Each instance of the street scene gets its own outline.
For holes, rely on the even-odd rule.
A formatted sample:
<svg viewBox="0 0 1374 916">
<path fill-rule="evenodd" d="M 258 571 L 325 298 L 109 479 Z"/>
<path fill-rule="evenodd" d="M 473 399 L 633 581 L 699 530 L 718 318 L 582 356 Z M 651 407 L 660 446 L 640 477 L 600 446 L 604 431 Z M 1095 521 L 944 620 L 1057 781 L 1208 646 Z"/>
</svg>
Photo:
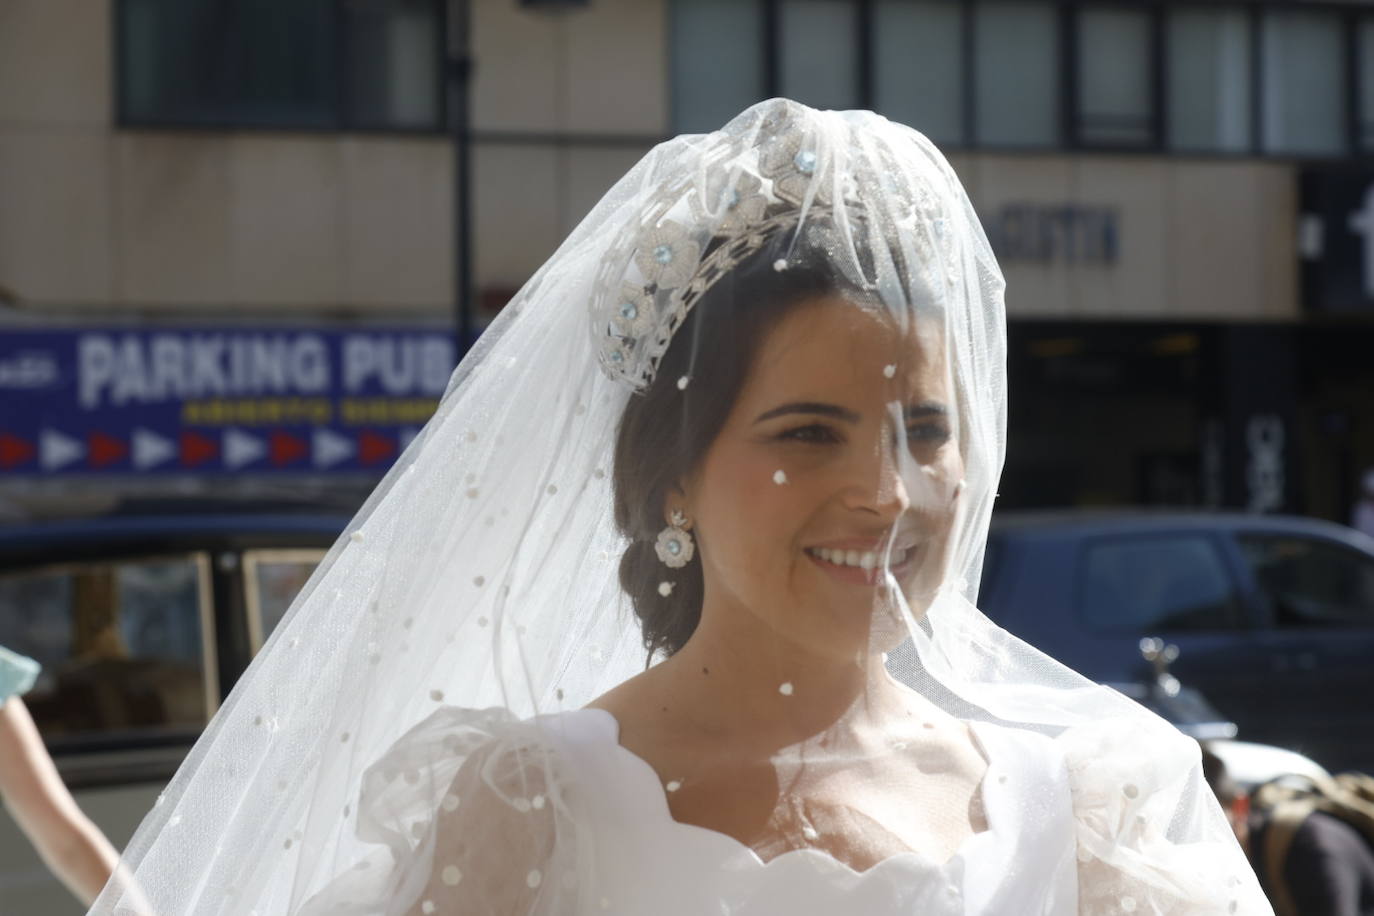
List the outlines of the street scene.
<svg viewBox="0 0 1374 916">
<path fill-rule="evenodd" d="M 1235 913 L 1371 916 L 1374 900 L 1374 1 L 1227 0 L 4 0 L 0 19 L 0 914 L 980 914 Z"/>
</svg>

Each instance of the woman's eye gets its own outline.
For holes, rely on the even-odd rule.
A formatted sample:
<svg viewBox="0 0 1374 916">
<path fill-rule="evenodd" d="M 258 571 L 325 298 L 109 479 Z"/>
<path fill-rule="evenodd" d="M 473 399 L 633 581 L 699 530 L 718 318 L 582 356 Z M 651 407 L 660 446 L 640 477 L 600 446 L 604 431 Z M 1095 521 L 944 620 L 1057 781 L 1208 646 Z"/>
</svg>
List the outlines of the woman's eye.
<svg viewBox="0 0 1374 916">
<path fill-rule="evenodd" d="M 950 433 L 949 428 L 942 424 L 925 424 L 907 427 L 907 438 L 909 442 L 932 443 L 942 443 L 949 439 Z"/>
<path fill-rule="evenodd" d="M 831 443 L 838 442 L 839 438 L 833 429 L 822 424 L 810 424 L 805 426 L 792 428 L 782 433 L 779 438 L 794 441 L 814 443 Z"/>
</svg>

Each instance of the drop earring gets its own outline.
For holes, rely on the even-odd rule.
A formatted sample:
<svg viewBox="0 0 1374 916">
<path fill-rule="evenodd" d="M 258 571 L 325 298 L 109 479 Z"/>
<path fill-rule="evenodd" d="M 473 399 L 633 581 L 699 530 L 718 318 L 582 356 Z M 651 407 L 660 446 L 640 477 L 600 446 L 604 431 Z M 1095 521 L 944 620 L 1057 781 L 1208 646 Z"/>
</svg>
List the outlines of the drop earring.
<svg viewBox="0 0 1374 916">
<path fill-rule="evenodd" d="M 671 568 L 677 569 L 685 566 L 694 558 L 694 542 L 687 528 L 688 520 L 681 510 L 674 509 L 670 516 L 670 524 L 659 533 L 655 546 L 656 553 L 661 562 Z"/>
</svg>

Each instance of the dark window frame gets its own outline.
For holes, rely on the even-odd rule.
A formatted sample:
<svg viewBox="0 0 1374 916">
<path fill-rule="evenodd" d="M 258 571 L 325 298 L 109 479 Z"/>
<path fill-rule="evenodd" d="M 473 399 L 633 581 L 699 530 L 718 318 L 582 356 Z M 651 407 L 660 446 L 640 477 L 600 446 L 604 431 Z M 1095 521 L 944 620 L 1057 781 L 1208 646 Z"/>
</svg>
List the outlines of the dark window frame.
<svg viewBox="0 0 1374 916">
<path fill-rule="evenodd" d="M 448 133 L 450 104 L 447 74 L 448 57 L 449 7 L 447 0 L 433 0 L 437 14 L 433 39 L 437 65 L 433 76 L 437 92 L 436 116 L 433 124 L 426 126 L 380 125 L 355 116 L 353 94 L 347 74 L 351 71 L 353 56 L 349 29 L 345 27 L 349 0 L 332 0 L 333 40 L 337 71 L 333 89 L 333 118 L 329 124 L 291 123 L 234 117 L 189 121 L 176 117 L 146 117 L 131 114 L 126 97 L 125 84 L 128 38 L 125 25 L 127 7 L 138 0 L 115 0 L 112 15 L 111 89 L 115 126 L 122 129 L 145 129 L 218 132 L 233 130 L 307 134 L 335 134 L 342 133 L 430 137 Z"/>
<path fill-rule="evenodd" d="M 1230 561 L 1226 545 L 1216 533 L 1202 530 L 1161 530 L 1102 534 L 1084 538 L 1075 549 L 1072 592 L 1073 618 L 1084 632 L 1096 638 L 1183 634 L 1235 634 L 1253 631 L 1254 625 L 1247 603 L 1243 582 L 1238 576 Z M 1126 627 L 1104 628 L 1098 625 L 1088 610 L 1085 592 L 1089 558 L 1094 548 L 1144 542 L 1155 542 L 1181 539 L 1194 539 L 1206 542 L 1219 569 L 1224 576 L 1229 589 L 1229 612 L 1232 622 L 1226 626 L 1187 628 L 1143 628 L 1137 632 Z"/>
<path fill-rule="evenodd" d="M 1063 134 L 1068 140 L 1068 146 L 1076 150 L 1147 153 L 1163 151 L 1165 144 L 1165 107 L 1167 100 L 1164 90 L 1163 58 L 1165 7 L 1150 0 L 1118 0 L 1118 2 L 1086 2 L 1067 4 L 1062 7 L 1062 41 L 1064 45 L 1062 82 L 1063 92 L 1062 106 Z M 1145 140 L 1110 142 L 1085 138 L 1084 113 L 1082 109 L 1082 90 L 1085 84 L 1081 77 L 1081 63 L 1078 52 L 1082 28 L 1082 13 L 1094 9 L 1144 12 L 1147 18 L 1146 75 L 1150 96 L 1147 106 Z"/>
<path fill-rule="evenodd" d="M 1283 621 L 1281 609 L 1260 579 L 1255 565 L 1247 554 L 1247 541 L 1296 541 L 1307 542 L 1333 552 L 1350 554 L 1374 563 L 1367 555 L 1355 547 L 1340 540 L 1304 531 L 1296 531 L 1279 528 L 1241 528 L 1232 532 L 1235 557 L 1246 588 L 1259 610 L 1264 628 L 1276 633 L 1311 632 L 1338 632 L 1346 630 L 1374 630 L 1374 615 L 1366 622 L 1313 619 L 1309 622 L 1298 624 Z"/>
<path fill-rule="evenodd" d="M 1374 110 L 1374 99 L 1365 100 L 1363 86 L 1360 78 L 1365 62 L 1364 57 L 1367 50 L 1359 40 L 1360 25 L 1366 21 L 1374 28 L 1374 9 L 1367 8 L 1347 10 L 1346 36 L 1347 42 L 1347 80 L 1350 90 L 1348 94 L 1349 144 L 1352 156 L 1366 155 L 1374 151 L 1374 111 L 1369 122 L 1362 122 L 1362 112 L 1367 104 Z"/>
<path fill-rule="evenodd" d="M 1360 8 L 1352 9 L 1349 4 L 1317 0 L 1295 4 L 1277 0 L 1247 0 L 1250 12 L 1252 133 L 1251 150 L 1247 158 L 1261 158 L 1272 161 L 1337 163 L 1356 159 L 1360 154 L 1359 136 L 1356 127 L 1358 108 L 1354 98 L 1358 90 L 1358 64 L 1354 56 L 1356 41 L 1355 26 Z M 1265 71 L 1263 31 L 1265 15 L 1270 12 L 1333 13 L 1342 28 L 1341 43 L 1345 56 L 1344 78 L 1346 93 L 1346 109 L 1343 126 L 1344 142 L 1340 152 L 1322 154 L 1275 152 L 1265 149 L 1267 120 L 1264 116 L 1264 81 Z M 1204 5 L 1219 5 L 1219 0 L 1201 0 Z"/>
<path fill-rule="evenodd" d="M 1055 144 L 1043 147 L 987 144 L 977 141 L 976 42 L 976 0 L 961 0 L 961 110 L 963 142 L 942 144 L 951 151 L 988 151 L 1000 154 L 1078 152 L 1130 155 L 1151 154 L 1212 160 L 1263 159 L 1269 161 L 1349 161 L 1374 151 L 1374 121 L 1368 125 L 1369 142 L 1364 142 L 1360 114 L 1363 99 L 1358 80 L 1364 53 L 1356 30 L 1363 19 L 1374 20 L 1374 9 L 1328 0 L 1308 0 L 1296 7 L 1287 0 L 1122 0 L 1034 0 L 1039 5 L 1055 9 L 1063 45 L 1059 59 L 1059 119 Z M 1264 98 L 1263 21 L 1267 11 L 1295 9 L 1340 14 L 1346 51 L 1345 81 L 1348 88 L 1344 152 L 1327 155 L 1273 153 L 1264 151 Z M 1171 10 L 1185 6 L 1241 9 L 1248 20 L 1250 115 L 1248 143 L 1239 150 L 1172 148 L 1168 137 L 1168 16 Z M 1079 69 L 1077 46 L 1080 11 L 1089 8 L 1122 8 L 1146 9 L 1150 16 L 1148 60 L 1151 95 L 1149 142 L 1107 143 L 1084 140 L 1078 123 Z M 873 0 L 853 0 L 857 21 L 859 106 L 873 107 L 876 75 L 871 52 L 874 23 Z M 761 54 L 766 96 L 776 96 L 780 89 L 780 0 L 758 0 L 763 24 L 764 45 Z"/>
<path fill-rule="evenodd" d="M 857 43 L 855 61 L 856 108 L 873 109 L 875 77 L 872 55 L 873 0 L 833 0 L 851 6 Z M 782 4 L 785 0 L 762 0 L 764 23 L 764 36 L 765 96 L 771 98 L 781 95 L 783 51 L 781 38 Z"/>
<path fill-rule="evenodd" d="M 291 563 L 310 562 L 312 566 L 310 579 L 329 552 L 328 548 L 292 547 L 253 547 L 244 549 L 239 556 L 239 566 L 244 599 L 244 609 L 247 619 L 250 658 L 258 655 L 278 621 L 273 621 L 273 627 L 265 627 L 260 587 L 261 583 L 260 572 L 262 566 L 277 563 Z"/>
<path fill-rule="evenodd" d="M 210 551 L 201 546 L 182 550 L 174 549 L 139 551 L 126 554 L 98 554 L 27 565 L 18 565 L 0 570 L 0 579 L 63 574 L 102 567 L 116 570 L 125 565 L 144 565 L 174 562 L 187 562 L 194 568 L 196 579 L 197 620 L 200 630 L 199 658 L 202 674 L 202 689 L 205 706 L 205 724 L 196 727 L 194 736 L 186 729 L 181 729 L 189 740 L 179 737 L 176 731 L 154 736 L 127 729 L 74 734 L 44 734 L 44 740 L 55 755 L 164 747 L 192 743 L 214 717 L 224 698 L 220 666 L 220 635 L 217 624 L 213 568 Z M 36 716 L 40 732 L 44 722 Z"/>
</svg>

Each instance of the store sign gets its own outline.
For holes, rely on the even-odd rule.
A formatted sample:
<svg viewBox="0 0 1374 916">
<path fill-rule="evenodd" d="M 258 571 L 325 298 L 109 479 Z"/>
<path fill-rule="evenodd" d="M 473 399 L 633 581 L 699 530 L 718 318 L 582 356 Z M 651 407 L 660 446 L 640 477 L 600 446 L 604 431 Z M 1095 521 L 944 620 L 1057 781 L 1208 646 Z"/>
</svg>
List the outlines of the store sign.
<svg viewBox="0 0 1374 916">
<path fill-rule="evenodd" d="M 1024 262 L 1047 264 L 1114 264 L 1118 258 L 1119 240 L 1119 213 L 1114 207 L 1080 204 L 1006 203 L 982 219 L 997 258 L 1003 263 Z"/>
<path fill-rule="evenodd" d="M 1304 304 L 1308 309 L 1337 312 L 1374 312 L 1374 169 L 1366 167 L 1329 167 L 1308 169 L 1300 176 L 1300 199 L 1299 246 L 1301 258 L 1301 280 Z"/>
<path fill-rule="evenodd" d="M 454 346 L 449 332 L 429 329 L 332 331 L 164 328 L 160 329 L 0 330 L 0 475 L 99 473 L 327 472 L 384 470 L 434 411 L 454 366 Z"/>
</svg>

